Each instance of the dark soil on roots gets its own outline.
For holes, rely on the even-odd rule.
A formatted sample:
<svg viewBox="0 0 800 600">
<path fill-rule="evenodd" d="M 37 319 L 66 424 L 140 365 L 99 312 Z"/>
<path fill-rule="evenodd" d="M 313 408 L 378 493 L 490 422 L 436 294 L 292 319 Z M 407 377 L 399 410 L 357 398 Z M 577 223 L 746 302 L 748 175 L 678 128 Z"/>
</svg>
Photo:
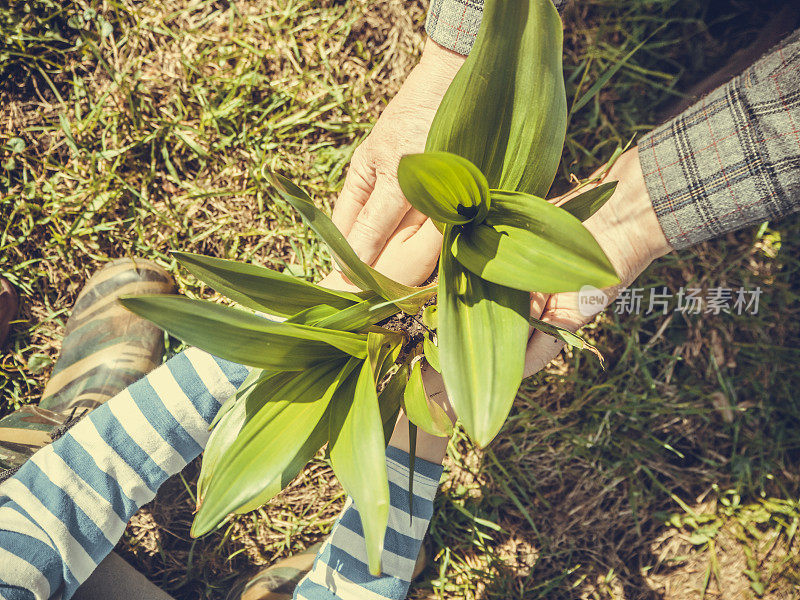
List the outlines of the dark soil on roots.
<svg viewBox="0 0 800 600">
<path fill-rule="evenodd" d="M 437 296 L 432 296 L 425 304 L 415 316 L 401 311 L 381 322 L 377 325 L 389 330 L 398 332 L 404 335 L 405 340 L 397 361 L 397 363 L 402 363 L 405 358 L 410 354 L 423 342 L 426 331 L 429 331 L 422 322 L 422 314 L 425 308 L 436 303 Z"/>
</svg>

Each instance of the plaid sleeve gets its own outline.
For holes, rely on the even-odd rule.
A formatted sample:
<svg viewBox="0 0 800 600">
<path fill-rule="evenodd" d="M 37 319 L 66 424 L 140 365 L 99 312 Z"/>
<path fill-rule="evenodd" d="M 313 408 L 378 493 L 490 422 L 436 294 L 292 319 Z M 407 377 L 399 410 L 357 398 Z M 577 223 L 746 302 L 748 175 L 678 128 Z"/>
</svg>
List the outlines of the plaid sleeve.
<svg viewBox="0 0 800 600">
<path fill-rule="evenodd" d="M 800 209 L 800 52 L 800 29 L 789 36 L 773 50 L 734 79 L 709 94 L 677 117 L 651 132 L 639 143 L 639 155 L 646 184 L 657 216 L 669 242 L 676 249 L 684 248 L 760 221 L 779 219 Z"/>
<path fill-rule="evenodd" d="M 439 44 L 449 49 L 464 55 L 469 54 L 480 25 L 483 8 L 483 0 L 431 0 L 426 21 L 426 30 L 429 37 Z M 567 0 L 553 0 L 554 5 L 560 12 Z"/>
</svg>

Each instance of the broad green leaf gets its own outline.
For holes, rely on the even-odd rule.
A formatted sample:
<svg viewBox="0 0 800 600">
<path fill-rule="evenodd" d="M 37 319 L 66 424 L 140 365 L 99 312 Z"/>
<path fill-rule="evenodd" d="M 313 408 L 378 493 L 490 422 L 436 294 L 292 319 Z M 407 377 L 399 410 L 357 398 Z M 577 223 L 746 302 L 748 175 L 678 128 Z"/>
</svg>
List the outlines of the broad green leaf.
<svg viewBox="0 0 800 600">
<path fill-rule="evenodd" d="M 334 358 L 340 358 L 346 354 L 362 358 L 366 357 L 366 336 L 358 334 L 270 320 L 245 311 L 209 302 L 190 299 L 175 295 L 145 295 L 124 297 L 119 301 L 129 310 L 148 319 L 181 340 L 222 358 L 258 368 L 276 370 L 301 370 Z"/>
<path fill-rule="evenodd" d="M 402 156 L 398 169 L 399 184 L 406 198 L 413 207 L 436 221 L 456 225 L 465 224 L 472 221 L 481 222 L 488 212 L 490 203 L 488 182 L 478 168 L 469 161 L 455 154 L 447 152 L 428 152 Z"/>
<path fill-rule="evenodd" d="M 458 262 L 475 274 L 491 282 L 521 290 L 544 293 L 575 292 L 585 285 L 604 288 L 617 284 L 619 280 L 611 264 L 590 232 L 572 215 L 540 198 L 526 194 L 493 190 L 492 208 L 484 224 L 464 226 L 452 246 L 452 251 Z"/>
<path fill-rule="evenodd" d="M 412 368 L 410 377 L 404 393 L 404 406 L 406 415 L 410 421 L 423 430 L 432 435 L 442 437 L 449 437 L 453 432 L 452 423 L 442 407 L 431 401 L 425 391 L 421 371 L 421 361 L 417 361 Z"/>
<path fill-rule="evenodd" d="M 407 364 L 402 364 L 396 373 L 395 372 L 379 395 L 379 401 L 381 418 L 383 425 L 385 443 L 387 446 L 393 432 L 402 402 L 404 393 L 404 389 L 407 384 L 409 371 Z"/>
<path fill-rule="evenodd" d="M 582 222 L 588 219 L 604 205 L 613 194 L 616 188 L 617 182 L 609 182 L 597 186 L 569 200 L 559 207 L 566 211 Z"/>
<path fill-rule="evenodd" d="M 326 318 L 319 321 L 317 326 L 327 328 L 348 331 L 360 331 L 370 326 L 385 320 L 386 319 L 397 313 L 397 307 L 393 304 L 388 304 L 381 302 L 379 297 L 378 300 L 365 300 Z M 379 304 L 383 305 L 378 308 L 375 306 Z"/>
<path fill-rule="evenodd" d="M 437 306 L 435 304 L 425 307 L 422 314 L 422 321 L 425 326 L 432 330 L 436 330 L 438 325 L 437 316 Z"/>
<path fill-rule="evenodd" d="M 272 372 L 261 369 L 252 369 L 239 387 L 222 405 L 208 428 L 212 430 L 219 421 L 233 406 L 236 402 L 244 396 L 262 376 L 269 376 Z"/>
<path fill-rule="evenodd" d="M 342 331 L 359 332 L 394 315 L 397 311 L 397 307 L 391 302 L 384 302 L 380 296 L 373 294 L 370 299 L 363 300 L 347 308 L 337 309 L 327 305 L 320 305 L 305 310 L 289 318 L 287 322 L 309 325 L 321 328 Z"/>
<path fill-rule="evenodd" d="M 530 316 L 530 323 L 534 328 L 558 339 L 575 348 L 588 351 L 596 355 L 603 366 L 604 364 L 604 358 L 597 348 L 590 344 L 574 333 L 568 330 L 535 318 Z"/>
<path fill-rule="evenodd" d="M 375 383 L 378 384 L 380 375 L 384 368 L 384 364 L 387 362 L 393 363 L 397 356 L 399 350 L 404 338 L 401 334 L 393 331 L 385 330 L 385 332 L 369 332 L 367 335 L 368 357 L 375 377 Z"/>
<path fill-rule="evenodd" d="M 369 569 L 372 575 L 377 576 L 381 571 L 381 557 L 389 510 L 389 490 L 385 456 L 384 436 L 372 365 L 366 359 L 357 375 L 353 374 L 337 393 L 331 405 L 331 433 L 329 448 L 332 467 L 343 488 L 353 499 L 360 515 L 366 544 Z"/>
<path fill-rule="evenodd" d="M 413 299 L 424 297 L 425 301 L 426 301 L 432 297 L 431 289 L 435 286 L 431 285 L 423 288 L 410 288 L 416 290 L 416 291 L 409 295 L 392 301 L 388 301 L 374 305 L 373 310 L 383 309 L 385 306 L 392 305 L 396 306 L 398 302 L 402 302 Z M 361 293 L 366 294 L 366 291 Z"/>
<path fill-rule="evenodd" d="M 241 506 L 234 511 L 237 514 L 243 514 L 256 509 L 265 504 L 279 493 L 290 483 L 295 479 L 306 465 L 316 454 L 328 440 L 328 413 L 326 413 L 289 463 L 278 476 L 268 483 L 260 493 L 249 502 Z"/>
<path fill-rule="evenodd" d="M 251 503 L 277 478 L 281 477 L 304 446 L 326 412 L 332 396 L 360 361 L 351 359 L 346 361 L 332 361 L 300 373 L 295 373 L 280 385 L 270 386 L 261 397 L 253 393 L 244 404 L 244 423 L 235 439 L 216 464 L 202 503 L 192 526 L 192 536 L 205 534 L 225 519 L 227 515 Z"/>
<path fill-rule="evenodd" d="M 328 246 L 345 275 L 356 285 L 363 290 L 372 290 L 387 300 L 394 301 L 399 308 L 414 315 L 436 291 L 434 286 L 430 286 L 429 294 L 417 295 L 419 289 L 403 285 L 388 278 L 360 260 L 342 234 L 326 214 L 318 209 L 308 195 L 300 188 L 287 179 L 274 173 L 271 180 L 284 199 L 301 214 L 313 231 L 319 235 Z"/>
<path fill-rule="evenodd" d="M 469 272 L 446 251 L 440 257 L 437 338 L 441 368 L 449 399 L 471 438 L 482 447 L 488 444 L 498 432 L 509 412 L 522 378 L 525 352 L 528 336 L 528 319 L 530 311 L 530 299 L 528 293 L 491 283 Z M 445 233 L 445 249 L 453 242 L 453 230 L 448 227 Z"/>
<path fill-rule="evenodd" d="M 318 323 L 335 315 L 341 310 L 328 305 L 321 304 L 306 309 L 295 314 L 284 321 L 302 325 L 318 326 Z"/>
<path fill-rule="evenodd" d="M 441 373 L 441 368 L 439 358 L 439 354 L 438 347 L 433 342 L 427 334 L 426 334 L 423 341 L 423 349 L 425 358 L 432 368 L 439 373 Z"/>
<path fill-rule="evenodd" d="M 173 256 L 193 275 L 219 292 L 246 307 L 280 316 L 289 316 L 317 305 L 328 305 L 341 310 L 361 301 L 357 295 L 347 292 L 329 290 L 295 277 L 281 273 L 256 265 L 183 252 L 172 252 Z"/>
<path fill-rule="evenodd" d="M 220 409 L 211 426 L 213 429 L 204 451 L 200 475 L 198 479 L 198 505 L 202 503 L 209 484 L 214 475 L 214 471 L 221 458 L 235 440 L 245 422 L 247 415 L 256 411 L 258 407 L 267 401 L 270 394 L 278 387 L 283 385 L 296 374 L 288 372 L 280 373 L 270 372 L 254 368 L 239 388 Z"/>
<path fill-rule="evenodd" d="M 558 166 L 566 132 L 566 102 L 562 66 L 562 24 L 551 0 L 485 0 L 480 28 L 471 52 L 449 87 L 435 116 L 428 136 L 426 151 L 448 151 L 468 159 L 485 175 L 491 188 L 509 189 L 544 196 L 550 188 Z"/>
<path fill-rule="evenodd" d="M 203 454 L 201 470 L 197 485 L 197 501 L 198 505 L 202 504 L 217 465 L 224 454 L 234 442 L 244 423 L 246 412 L 244 402 L 235 402 L 219 419 L 212 431 Z M 238 396 L 234 395 L 231 399 L 236 400 Z"/>
</svg>

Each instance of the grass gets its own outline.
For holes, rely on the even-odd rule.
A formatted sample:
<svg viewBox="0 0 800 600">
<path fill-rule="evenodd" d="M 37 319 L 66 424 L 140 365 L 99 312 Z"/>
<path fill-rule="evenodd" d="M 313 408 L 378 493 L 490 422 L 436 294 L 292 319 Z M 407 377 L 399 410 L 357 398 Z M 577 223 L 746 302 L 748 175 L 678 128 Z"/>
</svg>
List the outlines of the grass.
<svg viewBox="0 0 800 600">
<path fill-rule="evenodd" d="M 0 366 L 0 414 L 37 400 L 58 350 L 68 311 L 87 276 L 112 257 L 142 255 L 171 269 L 184 293 L 208 298 L 214 294 L 177 269 L 167 251 L 177 248 L 267 264 L 314 280 L 330 266 L 326 251 L 263 183 L 262 169 L 276 168 L 309 188 L 326 207 L 333 200 L 350 156 L 421 51 L 423 5 L 400 1 L 266 0 L 260 3 L 177 0 L 145 4 L 128 0 L 39 2 L 0 8 L 0 270 L 22 293 L 23 310 Z M 593 358 L 568 352 L 524 386 L 501 436 L 484 452 L 471 446 L 461 434 L 453 440 L 429 538 L 434 559 L 412 591 L 412 598 L 788 598 L 800 596 L 799 485 L 800 421 L 798 358 L 799 223 L 796 218 L 742 231 L 664 258 L 634 284 L 644 288 L 763 288 L 758 316 L 607 313 L 584 330 L 607 358 L 605 373 Z M 584 177 L 633 136 L 647 132 L 686 88 L 721 66 L 734 49 L 748 44 L 779 2 L 586 0 L 566 11 L 565 68 L 570 99 L 582 96 L 631 50 L 642 45 L 572 118 L 557 189 L 566 189 L 571 174 Z M 341 490 L 321 457 L 274 502 L 197 541 L 189 538 L 197 463 L 169 482 L 160 496 L 136 515 L 117 550 L 176 598 L 223 598 L 237 576 L 304 548 L 323 538 L 344 501 Z"/>
</svg>

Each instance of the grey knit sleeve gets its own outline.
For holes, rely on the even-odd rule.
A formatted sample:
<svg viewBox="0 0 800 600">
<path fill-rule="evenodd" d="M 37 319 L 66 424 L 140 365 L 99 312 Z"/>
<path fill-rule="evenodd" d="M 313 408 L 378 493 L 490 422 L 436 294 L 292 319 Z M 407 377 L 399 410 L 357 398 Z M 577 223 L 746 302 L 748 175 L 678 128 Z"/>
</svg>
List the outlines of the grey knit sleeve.
<svg viewBox="0 0 800 600">
<path fill-rule="evenodd" d="M 674 248 L 680 249 L 760 221 L 779 219 L 800 209 L 800 31 L 799 29 L 737 77 L 709 94 L 677 117 L 654 130 L 639 143 L 639 155 L 646 184 L 657 216 L 668 240 Z"/>
<path fill-rule="evenodd" d="M 426 23 L 426 30 L 429 37 L 439 44 L 454 51 L 465 55 L 469 53 L 479 29 L 483 8 L 483 0 L 430 0 Z M 567 0 L 553 0 L 556 7 L 560 12 Z"/>
</svg>

